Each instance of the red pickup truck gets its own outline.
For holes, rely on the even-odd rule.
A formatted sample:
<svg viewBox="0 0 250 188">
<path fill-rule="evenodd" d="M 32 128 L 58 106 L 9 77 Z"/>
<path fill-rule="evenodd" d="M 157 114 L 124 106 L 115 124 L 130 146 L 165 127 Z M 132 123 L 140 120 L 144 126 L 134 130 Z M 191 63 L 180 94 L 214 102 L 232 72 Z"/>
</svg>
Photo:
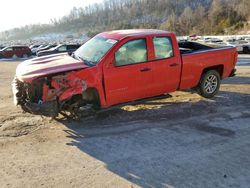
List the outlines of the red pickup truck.
<svg viewBox="0 0 250 188">
<path fill-rule="evenodd" d="M 236 70 L 237 54 L 236 48 L 230 47 L 215 48 L 193 42 L 182 42 L 178 44 L 176 37 L 173 33 L 159 30 L 121 30 L 101 33 L 89 40 L 70 56 L 66 54 L 48 55 L 50 56 L 40 57 L 25 61 L 19 64 L 16 71 L 16 76 L 13 82 L 14 101 L 16 105 L 20 105 L 24 111 L 36 114 L 54 117 L 60 113 L 65 114 L 70 112 L 72 116 L 76 116 L 87 109 L 103 109 L 115 105 L 147 98 L 158 96 L 178 90 L 183 90 L 194 88 L 204 97 L 209 98 L 213 97 L 219 90 L 221 80 L 227 77 L 234 76 Z"/>
</svg>

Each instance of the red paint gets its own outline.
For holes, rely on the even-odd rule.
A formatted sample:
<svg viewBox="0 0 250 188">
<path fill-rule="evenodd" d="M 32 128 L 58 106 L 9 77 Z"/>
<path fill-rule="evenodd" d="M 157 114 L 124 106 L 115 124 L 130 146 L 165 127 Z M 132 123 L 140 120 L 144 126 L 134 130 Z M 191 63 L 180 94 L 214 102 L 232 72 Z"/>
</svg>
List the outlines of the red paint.
<svg viewBox="0 0 250 188">
<path fill-rule="evenodd" d="M 11 47 L 7 47 L 0 50 L 0 57 L 5 58 L 12 58 L 13 56 L 20 57 L 27 56 L 31 56 L 32 54 L 32 53 L 29 47 L 25 46 L 9 46 Z"/>
<path fill-rule="evenodd" d="M 51 55 L 44 57 L 40 57 L 25 61 L 18 65 L 17 69 L 16 70 L 16 75 L 19 80 L 30 83 L 35 79 L 39 77 L 45 76 L 50 74 L 63 72 L 86 68 L 88 67 L 81 61 L 79 61 L 71 57 L 66 53 L 65 54 L 61 54 Z"/>
<path fill-rule="evenodd" d="M 224 78 L 228 77 L 234 68 L 237 61 L 237 53 L 235 48 L 227 48 L 229 49 L 217 50 L 204 53 L 200 53 L 187 55 L 183 55 L 182 59 L 183 65 L 181 80 L 180 89 L 186 89 L 191 88 L 198 85 L 201 75 L 203 70 L 208 67 L 212 67 L 218 65 L 222 65 L 224 68 L 222 76 L 222 78 Z"/>
<path fill-rule="evenodd" d="M 69 72 L 66 77 L 67 83 L 63 86 L 52 81 L 53 87 L 57 90 L 63 87 L 63 92 L 58 94 L 59 101 L 63 101 L 75 95 L 80 94 L 87 88 L 94 88 L 98 91 L 101 107 L 106 108 L 116 104 L 135 100 L 160 95 L 166 93 L 173 92 L 179 89 L 186 89 L 194 87 L 198 85 L 202 73 L 205 69 L 213 66 L 222 65 L 223 69 L 222 79 L 228 77 L 234 68 L 237 60 L 237 55 L 236 48 L 217 49 L 209 51 L 184 55 L 180 55 L 179 47 L 175 35 L 169 32 L 154 30 L 126 30 L 122 31 L 115 31 L 102 33 L 97 36 L 118 40 L 111 50 L 106 54 L 96 66 L 89 67 L 65 54 L 63 55 L 55 55 L 34 59 L 21 63 L 17 69 L 17 75 L 18 79 L 27 82 L 32 82 L 33 79 L 55 73 L 65 72 Z M 143 38 L 146 40 L 148 53 L 147 62 L 117 67 L 115 65 L 115 60 L 114 56 L 116 51 L 124 44 L 129 41 Z M 153 44 L 153 37 L 167 36 L 171 38 L 174 52 L 174 56 L 167 59 L 155 60 L 155 54 Z M 44 88 L 44 96 L 48 90 Z"/>
</svg>

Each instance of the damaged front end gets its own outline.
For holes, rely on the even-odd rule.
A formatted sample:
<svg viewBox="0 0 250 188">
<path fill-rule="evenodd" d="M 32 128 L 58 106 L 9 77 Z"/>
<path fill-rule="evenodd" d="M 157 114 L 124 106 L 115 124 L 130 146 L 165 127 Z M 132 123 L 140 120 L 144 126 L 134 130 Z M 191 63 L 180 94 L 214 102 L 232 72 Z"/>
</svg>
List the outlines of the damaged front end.
<svg viewBox="0 0 250 188">
<path fill-rule="evenodd" d="M 79 108 L 83 105 L 82 94 L 87 88 L 86 82 L 78 78 L 72 73 L 57 74 L 44 77 L 36 79 L 29 83 L 23 82 L 14 77 L 12 87 L 14 98 L 14 105 L 20 105 L 24 111 L 29 113 L 51 117 L 57 117 L 59 113 L 63 113 L 63 111 L 67 111 L 72 114 L 76 113 L 74 108 Z"/>
</svg>

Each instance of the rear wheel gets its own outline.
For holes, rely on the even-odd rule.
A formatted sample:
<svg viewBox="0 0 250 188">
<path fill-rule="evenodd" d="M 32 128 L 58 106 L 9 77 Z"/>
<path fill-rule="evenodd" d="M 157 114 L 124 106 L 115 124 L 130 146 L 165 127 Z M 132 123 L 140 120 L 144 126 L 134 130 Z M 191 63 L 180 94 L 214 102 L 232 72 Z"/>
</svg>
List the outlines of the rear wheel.
<svg viewBox="0 0 250 188">
<path fill-rule="evenodd" d="M 218 72 L 214 70 L 210 70 L 202 75 L 198 88 L 199 92 L 200 95 L 206 98 L 211 98 L 215 96 L 218 92 L 220 87 L 220 76 Z"/>
</svg>

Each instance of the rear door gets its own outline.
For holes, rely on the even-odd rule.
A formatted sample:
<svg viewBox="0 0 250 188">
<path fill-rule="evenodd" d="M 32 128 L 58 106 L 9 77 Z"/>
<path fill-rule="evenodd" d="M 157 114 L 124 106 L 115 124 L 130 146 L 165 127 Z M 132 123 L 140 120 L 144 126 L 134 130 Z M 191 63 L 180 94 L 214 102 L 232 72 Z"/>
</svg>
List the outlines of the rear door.
<svg viewBox="0 0 250 188">
<path fill-rule="evenodd" d="M 152 40 L 154 51 L 153 70 L 153 80 L 152 87 L 153 95 L 160 95 L 166 93 L 172 92 L 177 90 L 179 85 L 181 73 L 181 60 L 179 54 L 178 56 L 177 46 L 173 46 L 174 42 L 170 36 L 156 36 L 151 38 Z"/>
<path fill-rule="evenodd" d="M 151 85 L 152 79 L 152 64 L 148 60 L 147 38 L 140 38 L 136 39 L 133 39 L 126 41 L 120 45 L 115 51 L 113 55 L 114 59 L 111 66 L 104 69 L 104 74 L 106 97 L 107 103 L 110 105 L 131 101 L 147 97 L 148 95 L 148 90 Z"/>
</svg>

